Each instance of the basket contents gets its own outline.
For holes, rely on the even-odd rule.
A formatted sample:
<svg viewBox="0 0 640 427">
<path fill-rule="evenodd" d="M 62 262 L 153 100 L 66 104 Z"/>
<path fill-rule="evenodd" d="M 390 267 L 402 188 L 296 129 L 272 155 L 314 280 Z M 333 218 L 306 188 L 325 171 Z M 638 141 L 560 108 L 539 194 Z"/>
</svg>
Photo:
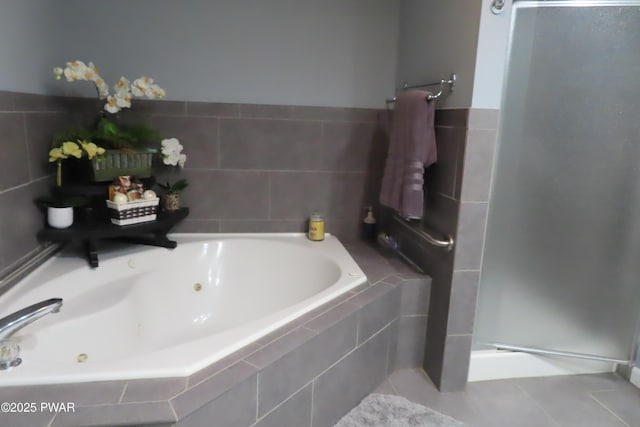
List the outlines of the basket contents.
<svg viewBox="0 0 640 427">
<path fill-rule="evenodd" d="M 112 223 L 118 225 L 128 225 L 151 221 L 157 218 L 159 199 L 153 190 L 145 190 L 143 184 L 138 180 L 129 176 L 120 176 L 109 186 L 109 200 L 106 202 L 109 209 Z"/>
</svg>

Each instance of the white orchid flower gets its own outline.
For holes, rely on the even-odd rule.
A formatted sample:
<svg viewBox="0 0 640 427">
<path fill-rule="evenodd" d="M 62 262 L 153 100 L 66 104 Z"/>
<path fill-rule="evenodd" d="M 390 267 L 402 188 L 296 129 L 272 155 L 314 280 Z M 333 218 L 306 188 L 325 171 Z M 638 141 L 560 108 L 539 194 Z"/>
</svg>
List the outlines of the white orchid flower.
<svg viewBox="0 0 640 427">
<path fill-rule="evenodd" d="M 130 90 L 130 82 L 126 77 L 122 76 L 114 86 L 114 88 L 115 92 L 121 95 L 123 95 L 129 92 Z"/>
<path fill-rule="evenodd" d="M 114 97 L 116 101 L 116 105 L 120 108 L 130 108 L 131 106 L 131 97 L 130 93 L 127 92 L 123 97 L 120 93 L 115 93 Z"/>
<path fill-rule="evenodd" d="M 131 103 L 132 95 L 130 89 L 130 84 L 129 80 L 122 76 L 114 86 L 115 93 L 114 96 L 117 106 L 121 108 L 131 108 Z"/>
<path fill-rule="evenodd" d="M 121 108 L 117 106 L 117 101 L 113 96 L 109 95 L 107 98 L 107 102 L 104 107 L 105 110 L 110 113 L 117 113 Z"/>
<path fill-rule="evenodd" d="M 132 91 L 135 96 L 141 96 L 145 95 L 149 88 L 153 83 L 153 79 L 143 76 L 133 81 L 131 88 Z"/>
<path fill-rule="evenodd" d="M 168 155 L 163 157 L 163 162 L 165 165 L 176 166 L 178 162 L 179 159 L 177 155 L 173 154 L 172 155 Z"/>
<path fill-rule="evenodd" d="M 56 67 L 53 69 L 56 79 L 61 79 L 63 74 L 67 81 L 71 82 L 81 80 L 93 81 L 96 86 L 98 93 L 100 99 L 108 100 L 104 106 L 104 110 L 111 113 L 115 113 L 119 111 L 123 108 L 130 108 L 133 96 L 145 96 L 151 99 L 159 98 L 163 98 L 166 94 L 165 90 L 155 84 L 153 79 L 143 75 L 132 83 L 123 75 L 114 86 L 115 91 L 113 96 L 109 95 L 109 87 L 101 77 L 96 66 L 90 61 L 88 65 L 81 61 L 72 61 L 66 63 L 66 68 Z M 172 161 L 176 162 L 179 160 L 172 157 Z M 179 146 L 179 150 L 182 150 L 182 146 Z"/>
<path fill-rule="evenodd" d="M 163 98 L 166 94 L 164 90 L 156 84 L 151 84 L 145 91 L 145 96 L 146 96 L 151 99 L 158 98 Z"/>
<path fill-rule="evenodd" d="M 186 155 L 181 154 L 183 147 L 180 143 L 178 139 L 174 138 L 170 138 L 161 140 L 161 154 L 164 164 L 173 166 L 180 165 L 180 167 L 183 167 L 186 160 Z"/>
<path fill-rule="evenodd" d="M 176 152 L 180 153 L 182 151 L 183 147 L 177 138 L 168 138 L 162 140 L 161 143 L 162 150 L 163 154 L 168 154 L 172 152 Z"/>
<path fill-rule="evenodd" d="M 131 90 L 134 96 L 143 96 L 145 88 L 140 84 L 139 79 L 136 79 L 131 85 Z"/>
<path fill-rule="evenodd" d="M 95 82 L 96 86 L 98 90 L 100 100 L 101 99 L 106 99 L 109 94 L 109 90 L 108 86 L 104 81 L 102 78 L 98 78 Z"/>
<path fill-rule="evenodd" d="M 80 74 L 76 71 L 68 67 L 64 69 L 64 73 L 66 80 L 70 82 L 74 81 L 82 79 L 81 78 L 81 74 Z"/>
<path fill-rule="evenodd" d="M 67 66 L 64 70 L 64 74 L 67 80 L 68 81 L 85 80 L 86 78 L 85 76 L 88 71 L 92 71 L 94 70 L 89 70 L 87 66 L 81 61 L 74 61 L 70 62 L 67 62 Z"/>
<path fill-rule="evenodd" d="M 67 62 L 67 67 L 74 69 L 80 70 L 84 71 L 85 68 L 87 68 L 87 66 L 84 62 L 77 60 L 73 61 Z"/>
</svg>

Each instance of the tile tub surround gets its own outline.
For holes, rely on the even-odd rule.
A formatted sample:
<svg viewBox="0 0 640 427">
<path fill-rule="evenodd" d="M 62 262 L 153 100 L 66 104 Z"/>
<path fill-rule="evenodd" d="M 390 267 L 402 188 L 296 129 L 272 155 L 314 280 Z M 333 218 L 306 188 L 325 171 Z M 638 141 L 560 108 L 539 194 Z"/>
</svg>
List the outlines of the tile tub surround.
<svg viewBox="0 0 640 427">
<path fill-rule="evenodd" d="M 311 212 L 318 211 L 324 214 L 328 231 L 344 240 L 359 237 L 365 206 L 376 205 L 387 146 L 388 111 L 373 109 L 142 100 L 136 99 L 131 110 L 122 110 L 117 119 L 124 123 L 149 123 L 165 137 L 177 137 L 185 147 L 188 158 L 183 175 L 191 184 L 183 194 L 183 203 L 191 208 L 191 215 L 174 231 L 181 232 L 304 232 Z M 0 278 L 41 247 L 35 236 L 45 219 L 33 203 L 34 198 L 48 193 L 55 171 L 47 158 L 53 135 L 72 126 L 92 126 L 102 105 L 94 98 L 59 97 L 0 91 L 0 124 L 5 146 L 12 150 L 0 172 Z"/>
<path fill-rule="evenodd" d="M 36 232 L 44 223 L 44 217 L 33 202 L 35 198 L 48 193 L 54 171 L 53 167 L 48 163 L 48 153 L 52 135 L 64 129 L 72 119 L 68 113 L 68 104 L 65 98 L 4 91 L 0 91 L 0 130 L 3 152 L 0 170 L 0 279 L 6 275 L 39 250 L 41 246 L 36 239 Z"/>
<path fill-rule="evenodd" d="M 182 174 L 190 184 L 183 194 L 184 204 L 190 207 L 190 216 L 176 228 L 177 232 L 305 232 L 309 215 L 316 210 L 326 218 L 327 231 L 344 240 L 359 237 L 365 206 L 376 205 L 388 143 L 387 134 L 388 112 L 384 110 L 349 108 L 135 100 L 132 109 L 120 112 L 120 121 L 127 123 L 148 123 L 165 137 L 176 137 L 181 141 L 188 158 Z"/>
<path fill-rule="evenodd" d="M 369 278 L 369 282 L 233 354 L 186 378 L 177 378 L 0 388 L 0 401 L 59 402 L 75 402 L 76 410 L 72 413 L 0 414 L 0 425 L 23 426 L 92 426 L 143 425 L 191 427 L 222 426 L 281 426 L 290 425 L 316 427 L 331 426 L 385 379 L 397 367 L 419 367 L 423 349 L 424 327 L 426 323 L 430 280 L 427 276 L 416 274 L 399 260 L 381 255 L 377 249 L 362 243 L 353 242 L 345 245 Z"/>
<path fill-rule="evenodd" d="M 392 234 L 398 239 L 401 249 L 418 265 L 433 278 L 425 347 L 424 368 L 440 391 L 462 391 L 466 386 L 482 254 L 486 224 L 490 184 L 497 133 L 499 110 L 469 109 L 436 110 L 435 124 L 439 161 L 425 172 L 425 216 L 422 224 L 409 224 L 401 220 L 391 220 Z M 427 230 L 435 236 L 449 234 L 457 241 L 454 250 L 448 253 L 427 243 L 421 230 Z"/>
</svg>

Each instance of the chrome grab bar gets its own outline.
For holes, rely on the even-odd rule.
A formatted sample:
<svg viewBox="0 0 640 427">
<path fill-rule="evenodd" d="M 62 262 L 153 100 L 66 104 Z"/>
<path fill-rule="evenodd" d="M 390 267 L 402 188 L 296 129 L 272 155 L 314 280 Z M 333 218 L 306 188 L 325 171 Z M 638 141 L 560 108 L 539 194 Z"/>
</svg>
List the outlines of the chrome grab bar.
<svg viewBox="0 0 640 427">
<path fill-rule="evenodd" d="M 421 228 L 415 228 L 410 225 L 410 219 L 404 218 L 397 214 L 395 214 L 394 217 L 397 222 L 404 225 L 405 227 L 409 228 L 412 232 L 417 234 L 425 240 L 430 244 L 437 247 L 442 247 L 448 252 L 452 250 L 455 244 L 455 240 L 452 236 L 447 234 L 444 239 L 438 239 L 433 236 L 428 232 Z"/>
<path fill-rule="evenodd" d="M 447 252 L 451 251 L 455 243 L 453 238 L 451 235 L 447 235 L 445 240 L 440 240 L 435 238 L 427 232 L 422 231 L 422 235 L 426 241 L 435 246 L 444 248 Z"/>
</svg>

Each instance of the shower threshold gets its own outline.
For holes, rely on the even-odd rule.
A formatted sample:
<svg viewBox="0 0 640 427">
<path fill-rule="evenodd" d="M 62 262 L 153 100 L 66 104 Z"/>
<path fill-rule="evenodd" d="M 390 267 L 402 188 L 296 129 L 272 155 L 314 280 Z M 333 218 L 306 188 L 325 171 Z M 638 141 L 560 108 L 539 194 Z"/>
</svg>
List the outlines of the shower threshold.
<svg viewBox="0 0 640 427">
<path fill-rule="evenodd" d="M 615 371 L 616 363 L 609 361 L 604 361 L 572 358 L 553 355 L 528 353 L 520 351 L 490 349 L 492 350 L 473 350 L 471 354 L 468 379 L 469 382 L 499 379 L 582 374 L 602 373 Z"/>
</svg>

